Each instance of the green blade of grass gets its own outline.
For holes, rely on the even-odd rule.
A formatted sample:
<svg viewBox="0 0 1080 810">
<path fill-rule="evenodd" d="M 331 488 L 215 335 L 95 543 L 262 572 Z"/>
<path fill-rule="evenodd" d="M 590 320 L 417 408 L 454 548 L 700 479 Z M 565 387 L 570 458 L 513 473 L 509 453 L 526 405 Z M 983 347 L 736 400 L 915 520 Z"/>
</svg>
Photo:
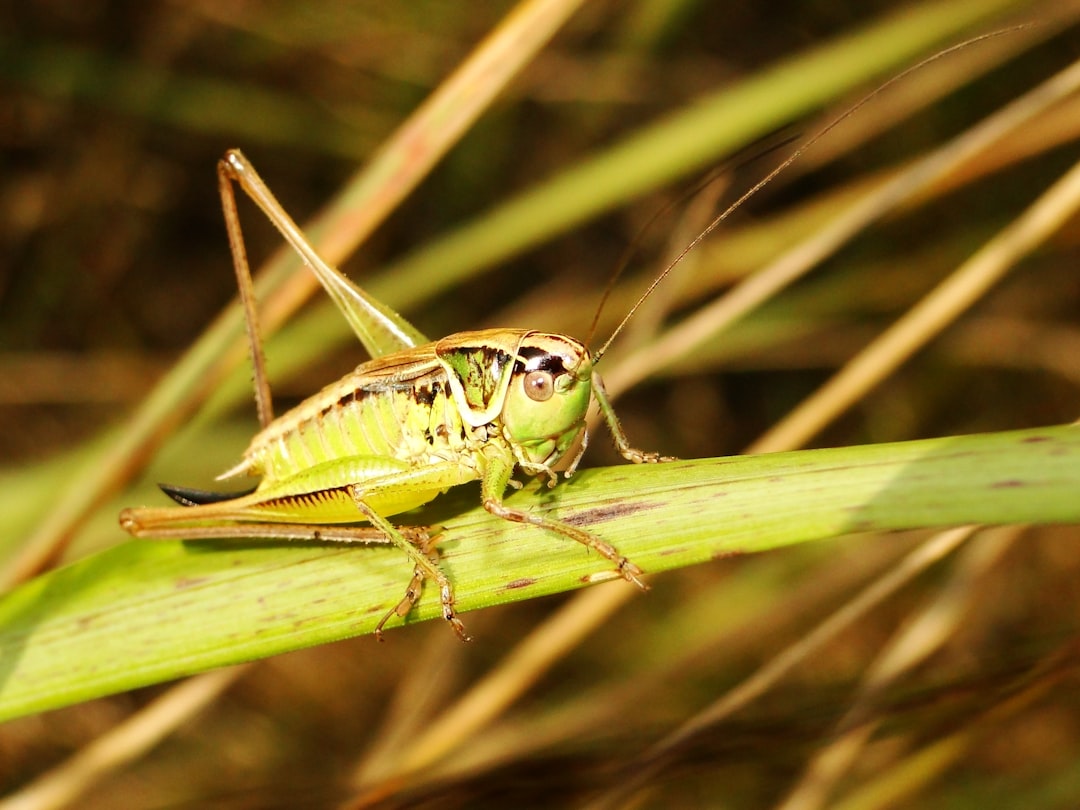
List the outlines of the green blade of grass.
<svg viewBox="0 0 1080 810">
<path fill-rule="evenodd" d="M 400 597 L 411 572 L 401 553 L 388 547 L 356 548 L 321 544 L 130 542 L 31 581 L 0 599 L 0 720 L 370 631 Z M 509 503 L 575 523 L 613 543 L 650 573 L 737 554 L 853 533 L 964 524 L 1080 522 L 1080 428 L 1054 428 L 846 448 L 589 470 L 552 491 L 533 483 Z M 538 529 L 494 519 L 467 498 L 477 494 L 467 489 L 423 516 L 444 527 L 440 547 L 462 611 L 573 589 L 616 576 L 605 561 L 578 545 Z M 429 591 L 409 618 L 410 623 L 439 616 L 438 599 Z"/>
</svg>

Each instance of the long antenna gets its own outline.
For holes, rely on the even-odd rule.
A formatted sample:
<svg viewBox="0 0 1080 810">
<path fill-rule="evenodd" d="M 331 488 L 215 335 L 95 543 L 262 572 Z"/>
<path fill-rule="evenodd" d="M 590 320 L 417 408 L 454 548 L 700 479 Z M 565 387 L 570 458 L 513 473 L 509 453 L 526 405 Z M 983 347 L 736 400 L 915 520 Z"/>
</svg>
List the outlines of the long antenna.
<svg viewBox="0 0 1080 810">
<path fill-rule="evenodd" d="M 724 171 L 723 167 L 709 174 L 706 178 L 661 207 L 651 215 L 644 225 L 640 227 L 631 242 L 622 252 L 613 272 L 609 276 L 603 292 L 597 305 L 584 344 L 589 347 L 595 334 L 604 307 L 619 280 L 640 248 L 645 236 L 656 223 L 673 209 L 682 205 L 719 179 Z M 785 141 L 780 147 L 787 145 L 790 142 Z"/>
<path fill-rule="evenodd" d="M 1030 27 L 1028 23 L 980 35 L 944 49 L 924 59 L 895 75 L 864 96 L 808 139 L 787 158 L 754 185 L 707 225 L 705 229 L 679 252 L 650 284 L 627 313 L 609 337 L 593 355 L 594 364 L 598 362 L 640 307 L 671 272 L 693 250 L 736 210 L 788 168 L 816 143 L 869 102 L 890 87 L 930 64 L 955 52 L 986 40 Z"/>
</svg>

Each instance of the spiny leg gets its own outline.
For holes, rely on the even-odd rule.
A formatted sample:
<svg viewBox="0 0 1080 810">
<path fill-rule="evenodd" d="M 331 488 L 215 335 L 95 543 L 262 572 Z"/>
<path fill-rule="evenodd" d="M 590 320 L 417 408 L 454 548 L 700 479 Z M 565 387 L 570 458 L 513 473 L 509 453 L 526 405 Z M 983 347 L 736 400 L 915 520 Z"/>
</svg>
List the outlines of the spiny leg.
<svg viewBox="0 0 1080 810">
<path fill-rule="evenodd" d="M 491 514 L 510 521 L 528 524 L 553 531 L 574 540 L 596 551 L 602 556 L 613 563 L 621 577 L 645 591 L 650 587 L 639 578 L 645 571 L 620 553 L 616 547 L 596 536 L 564 522 L 544 518 L 530 513 L 505 506 L 500 499 L 484 499 L 483 506 Z"/>
<path fill-rule="evenodd" d="M 239 263 L 247 267 L 231 183 L 236 182 L 259 207 L 315 275 L 372 357 L 380 357 L 388 353 L 425 344 L 429 341 L 402 317 L 384 304 L 376 300 L 323 260 L 304 234 L 274 196 L 253 167 L 238 149 L 227 152 L 218 165 L 219 182 L 225 207 L 230 239 L 239 276 Z M 244 283 L 241 279 L 242 294 Z"/>
<path fill-rule="evenodd" d="M 121 525 L 135 537 L 160 540 L 178 539 L 193 540 L 263 539 L 339 543 L 391 544 L 404 548 L 411 558 L 415 559 L 415 549 L 425 558 L 426 565 L 416 564 L 411 581 L 402 600 L 379 621 L 374 632 L 377 639 L 383 641 L 382 629 L 392 615 L 404 618 L 419 599 L 424 579 L 430 576 L 439 582 L 443 601 L 443 613 L 459 637 L 466 641 L 470 640 L 453 611 L 453 594 L 449 582 L 438 568 L 438 554 L 435 548 L 435 538 L 426 527 L 416 526 L 395 527 L 381 519 L 369 526 L 290 523 L 225 523 L 210 525 L 155 526 L 150 530 L 144 529 L 139 520 L 139 510 L 127 509 L 121 515 Z M 361 509 L 367 518 L 371 516 L 370 510 Z"/>
<path fill-rule="evenodd" d="M 498 517 L 514 522 L 528 524 L 553 531 L 576 541 L 596 551 L 602 556 L 613 563 L 621 576 L 644 591 L 649 587 L 639 578 L 645 572 L 622 554 L 613 545 L 590 533 L 569 524 L 508 507 L 503 503 L 503 494 L 513 471 L 515 462 L 512 455 L 492 449 L 487 452 L 488 466 L 482 482 L 482 500 L 485 510 Z"/>
<path fill-rule="evenodd" d="M 226 160 L 221 160 L 218 165 L 218 185 L 241 303 L 243 308 L 254 374 L 253 383 L 260 427 L 266 428 L 273 420 L 272 398 L 259 330 L 254 288 L 242 233 L 232 181 L 234 174 Z"/>
<path fill-rule="evenodd" d="M 393 616 L 404 619 L 413 608 L 419 599 L 422 592 L 423 583 L 426 577 L 425 572 L 418 566 L 414 566 L 413 575 L 403 597 L 398 604 L 385 613 L 376 626 L 374 634 L 378 641 L 383 642 L 383 629 L 387 621 Z"/>
<path fill-rule="evenodd" d="M 373 526 L 359 526 L 326 524 L 237 522 L 206 525 L 144 525 L 143 515 L 152 514 L 158 510 L 146 509 L 124 509 L 120 516 L 121 526 L 136 538 L 157 540 L 266 539 L 314 542 L 375 544 L 392 544 L 382 530 Z M 400 531 L 410 543 L 424 547 L 432 541 L 426 527 L 400 527 Z"/>
<path fill-rule="evenodd" d="M 427 571 L 418 564 L 414 568 L 413 576 L 401 601 L 383 616 L 374 632 L 378 640 L 383 641 L 382 631 L 386 622 L 393 616 L 404 619 L 415 605 L 421 596 L 424 580 L 428 578 Z M 444 616 L 450 623 L 456 634 L 464 641 L 470 641 L 471 637 L 465 633 L 463 625 L 453 614 L 453 596 L 452 589 L 447 591 L 448 583 L 441 585 L 441 594 Z M 426 534 L 420 541 L 414 543 L 428 559 L 434 568 L 438 570 L 439 555 L 435 546 L 436 538 Z M 451 613 L 447 616 L 447 599 Z"/>
<path fill-rule="evenodd" d="M 418 565 L 414 567 L 413 576 L 401 601 L 383 616 L 372 633 L 379 642 L 383 641 L 383 628 L 390 617 L 396 615 L 400 618 L 404 619 L 419 599 L 426 574 Z M 425 554 L 435 567 L 438 563 L 438 553 L 435 547 L 436 536 L 431 535 L 428 527 L 402 526 L 395 528 L 409 544 L 418 548 Z M 371 526 L 369 527 L 353 527 L 368 532 L 375 532 L 380 536 L 378 541 L 365 540 L 362 542 L 377 542 L 398 544 L 381 527 Z M 463 624 L 452 615 L 449 619 L 456 634 L 464 641 L 472 640 L 464 631 Z M 321 541 L 342 542 L 334 535 L 338 527 L 330 527 L 330 535 L 326 534 L 325 528 L 320 531 L 316 539 Z M 453 597 L 450 593 L 451 604 Z"/>
<path fill-rule="evenodd" d="M 438 565 L 438 555 L 431 538 L 418 544 L 408 540 L 399 529 L 369 507 L 356 490 L 351 488 L 351 494 L 358 508 L 369 522 L 383 533 L 388 540 L 405 552 L 414 563 L 414 572 L 403 599 L 384 616 L 375 629 L 376 638 L 382 641 L 382 628 L 392 615 L 404 618 L 420 598 L 424 579 L 431 579 L 438 584 L 443 617 L 462 641 L 471 641 L 462 623 L 456 616 L 452 583 Z"/>
</svg>

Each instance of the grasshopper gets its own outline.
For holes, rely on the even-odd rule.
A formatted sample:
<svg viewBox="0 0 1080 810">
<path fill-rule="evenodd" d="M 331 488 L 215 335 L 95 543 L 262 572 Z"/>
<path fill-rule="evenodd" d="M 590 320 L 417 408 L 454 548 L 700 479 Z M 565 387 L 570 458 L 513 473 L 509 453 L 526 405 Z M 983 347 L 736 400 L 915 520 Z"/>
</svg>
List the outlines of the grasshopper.
<svg viewBox="0 0 1080 810">
<path fill-rule="evenodd" d="M 514 328 L 459 332 L 432 343 L 400 316 L 323 261 L 244 156 L 231 149 L 218 164 L 218 182 L 254 367 L 255 396 L 261 426 L 238 464 L 218 477 L 261 476 L 256 487 L 244 493 L 222 494 L 165 485 L 160 488 L 181 506 L 129 508 L 120 512 L 120 526 L 135 537 L 159 539 L 263 538 L 356 543 L 390 543 L 402 550 L 414 566 L 404 597 L 376 625 L 378 639 L 390 617 L 405 618 L 419 599 L 425 581 L 437 584 L 444 618 L 462 640 L 469 640 L 455 610 L 453 584 L 440 567 L 432 536 L 425 527 L 396 526 L 389 518 L 419 507 L 456 485 L 480 480 L 483 508 L 500 518 L 549 530 L 593 549 L 610 562 L 624 579 L 644 590 L 641 569 L 606 541 L 575 526 L 505 505 L 504 494 L 516 470 L 557 482 L 555 466 L 577 445 L 564 474 L 573 474 L 587 443 L 586 413 L 595 401 L 622 457 L 636 464 L 671 460 L 630 446 L 594 366 L 607 345 L 594 355 L 578 340 L 562 335 Z M 373 358 L 275 420 L 258 330 L 252 281 L 239 221 L 234 184 L 254 200 L 319 280 Z"/>
<path fill-rule="evenodd" d="M 323 260 L 240 151 L 230 149 L 218 163 L 218 184 L 253 364 L 256 406 L 261 426 L 238 464 L 218 477 L 260 476 L 259 484 L 246 492 L 223 494 L 161 484 L 161 489 L 181 506 L 126 508 L 119 514 L 120 526 L 135 537 L 155 539 L 270 539 L 395 545 L 413 562 L 413 575 L 401 600 L 376 624 L 377 639 L 392 616 L 404 619 L 419 600 L 425 581 L 438 585 L 443 616 L 462 640 L 469 639 L 455 612 L 453 585 L 440 566 L 434 538 L 426 527 L 396 526 L 389 518 L 422 506 L 454 486 L 480 480 L 482 506 L 496 517 L 541 528 L 584 544 L 610 562 L 622 578 L 646 591 L 642 569 L 601 538 L 572 525 L 505 505 L 506 487 L 520 488 L 514 472 L 547 477 L 549 487 L 558 481 L 557 467 L 576 446 L 562 474 L 572 476 L 587 446 L 586 415 L 594 401 L 622 456 L 632 463 L 658 463 L 675 459 L 632 447 L 622 429 L 596 369 L 599 360 L 647 298 L 683 259 L 737 209 L 801 157 L 809 148 L 885 88 L 932 61 L 982 38 L 978 38 L 935 54 L 884 83 L 809 138 L 716 217 L 668 263 L 643 292 L 602 346 L 594 352 L 570 336 L 510 328 L 460 332 L 432 342 L 388 306 L 377 301 Z M 239 220 L 234 183 L 253 200 L 312 271 L 373 358 L 275 420 L 259 333 L 252 280 Z"/>
</svg>

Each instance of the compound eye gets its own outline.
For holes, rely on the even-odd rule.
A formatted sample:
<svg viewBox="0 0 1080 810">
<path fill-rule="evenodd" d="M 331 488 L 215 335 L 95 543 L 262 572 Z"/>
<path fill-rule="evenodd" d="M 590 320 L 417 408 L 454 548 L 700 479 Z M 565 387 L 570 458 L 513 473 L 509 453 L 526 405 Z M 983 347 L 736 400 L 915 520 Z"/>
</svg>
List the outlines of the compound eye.
<svg viewBox="0 0 1080 810">
<path fill-rule="evenodd" d="M 524 391 L 531 400 L 541 402 L 549 400 L 554 395 L 554 383 L 552 374 L 547 371 L 535 370 L 527 373 L 523 378 Z"/>
</svg>

